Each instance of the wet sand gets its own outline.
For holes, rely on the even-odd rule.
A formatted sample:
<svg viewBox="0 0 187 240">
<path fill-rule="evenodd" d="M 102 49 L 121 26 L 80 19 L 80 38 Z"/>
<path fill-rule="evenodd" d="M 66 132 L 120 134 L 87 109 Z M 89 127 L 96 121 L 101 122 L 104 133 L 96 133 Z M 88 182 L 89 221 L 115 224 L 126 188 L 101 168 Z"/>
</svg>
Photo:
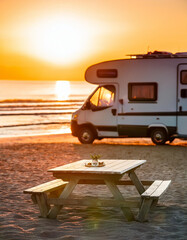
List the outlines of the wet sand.
<svg viewBox="0 0 187 240">
<path fill-rule="evenodd" d="M 99 239 L 165 239 L 186 239 L 187 232 L 186 228 L 187 220 L 187 181 L 186 177 L 187 161 L 187 141 L 176 140 L 170 145 L 160 146 L 156 146 L 148 139 L 104 139 L 100 141 L 96 141 L 91 145 L 82 145 L 74 138 L 68 134 L 66 135 L 51 135 L 27 137 L 5 138 L 0 139 L 0 165 L 1 169 L 0 176 L 0 239 L 24 240 L 63 239 L 69 240 L 76 239 L 86 240 Z M 32 202 L 29 195 L 23 194 L 23 190 L 28 188 L 53 179 L 52 174 L 47 171 L 48 169 L 82 159 L 89 159 L 92 153 L 100 154 L 102 159 L 144 159 L 148 161 L 135 171 L 141 180 L 153 180 L 160 179 L 164 180 L 171 179 L 172 183 L 167 191 L 161 198 L 157 207 L 150 214 L 149 221 L 145 223 L 133 222 L 127 222 L 119 208 L 96 208 L 78 207 L 74 208 L 68 207 L 64 208 L 56 220 L 39 218 L 39 209 Z M 83 185 L 77 187 L 74 194 L 81 196 L 87 195 L 106 197 L 110 195 L 106 187 L 93 185 L 89 186 Z M 136 194 L 136 190 L 132 187 L 126 188 L 120 186 L 120 190 L 123 192 L 124 196 Z"/>
</svg>

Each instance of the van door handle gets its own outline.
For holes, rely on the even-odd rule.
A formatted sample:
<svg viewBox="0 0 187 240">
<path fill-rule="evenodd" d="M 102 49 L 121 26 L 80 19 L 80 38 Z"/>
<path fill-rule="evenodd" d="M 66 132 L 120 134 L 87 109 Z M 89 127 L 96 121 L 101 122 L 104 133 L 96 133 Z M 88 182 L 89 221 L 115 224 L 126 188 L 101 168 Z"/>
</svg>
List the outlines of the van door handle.
<svg viewBox="0 0 187 240">
<path fill-rule="evenodd" d="M 182 112 L 182 106 L 179 107 L 179 112 Z"/>
<path fill-rule="evenodd" d="M 117 112 L 117 110 L 115 109 L 111 109 L 112 114 L 115 116 Z"/>
</svg>

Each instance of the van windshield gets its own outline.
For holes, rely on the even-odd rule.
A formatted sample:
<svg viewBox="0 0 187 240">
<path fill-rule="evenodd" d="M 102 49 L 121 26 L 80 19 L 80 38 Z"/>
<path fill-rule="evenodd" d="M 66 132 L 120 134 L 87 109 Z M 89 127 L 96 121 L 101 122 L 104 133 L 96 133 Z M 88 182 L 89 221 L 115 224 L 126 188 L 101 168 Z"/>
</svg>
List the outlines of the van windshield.
<svg viewBox="0 0 187 240">
<path fill-rule="evenodd" d="M 108 86 L 103 86 L 98 88 L 95 93 L 91 96 L 90 101 L 91 108 L 103 108 L 113 106 L 115 94 L 115 87 L 111 85 L 106 85 Z"/>
</svg>

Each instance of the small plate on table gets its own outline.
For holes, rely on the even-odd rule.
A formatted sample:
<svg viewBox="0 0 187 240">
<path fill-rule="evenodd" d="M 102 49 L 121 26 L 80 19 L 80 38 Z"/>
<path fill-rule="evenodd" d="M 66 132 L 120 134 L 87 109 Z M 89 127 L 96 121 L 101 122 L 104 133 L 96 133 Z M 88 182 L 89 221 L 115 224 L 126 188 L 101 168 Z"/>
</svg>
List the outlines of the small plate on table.
<svg viewBox="0 0 187 240">
<path fill-rule="evenodd" d="M 105 163 L 103 162 L 98 162 L 98 165 L 96 165 L 91 162 L 89 162 L 85 163 L 85 166 L 88 167 L 101 167 L 105 166 Z"/>
</svg>

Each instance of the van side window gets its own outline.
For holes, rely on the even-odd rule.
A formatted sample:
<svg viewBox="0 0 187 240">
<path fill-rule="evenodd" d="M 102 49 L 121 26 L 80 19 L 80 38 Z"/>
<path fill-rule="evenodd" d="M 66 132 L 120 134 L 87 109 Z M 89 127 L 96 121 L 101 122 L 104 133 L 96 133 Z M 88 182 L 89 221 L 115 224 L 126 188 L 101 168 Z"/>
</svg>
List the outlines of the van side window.
<svg viewBox="0 0 187 240">
<path fill-rule="evenodd" d="M 187 71 L 181 71 L 181 83 L 183 84 L 187 84 Z"/>
<path fill-rule="evenodd" d="M 129 83 L 128 86 L 128 99 L 131 101 L 156 101 L 157 99 L 157 83 L 147 83 L 143 82 L 141 83 Z"/>
<path fill-rule="evenodd" d="M 117 69 L 98 69 L 97 72 L 97 77 L 102 78 L 116 78 L 118 74 Z"/>
<path fill-rule="evenodd" d="M 90 101 L 91 108 L 96 110 L 97 109 L 102 109 L 108 107 L 113 106 L 115 94 L 115 87 L 111 85 L 106 85 L 108 86 L 103 86 L 98 88 L 95 93 L 91 96 Z"/>
</svg>

